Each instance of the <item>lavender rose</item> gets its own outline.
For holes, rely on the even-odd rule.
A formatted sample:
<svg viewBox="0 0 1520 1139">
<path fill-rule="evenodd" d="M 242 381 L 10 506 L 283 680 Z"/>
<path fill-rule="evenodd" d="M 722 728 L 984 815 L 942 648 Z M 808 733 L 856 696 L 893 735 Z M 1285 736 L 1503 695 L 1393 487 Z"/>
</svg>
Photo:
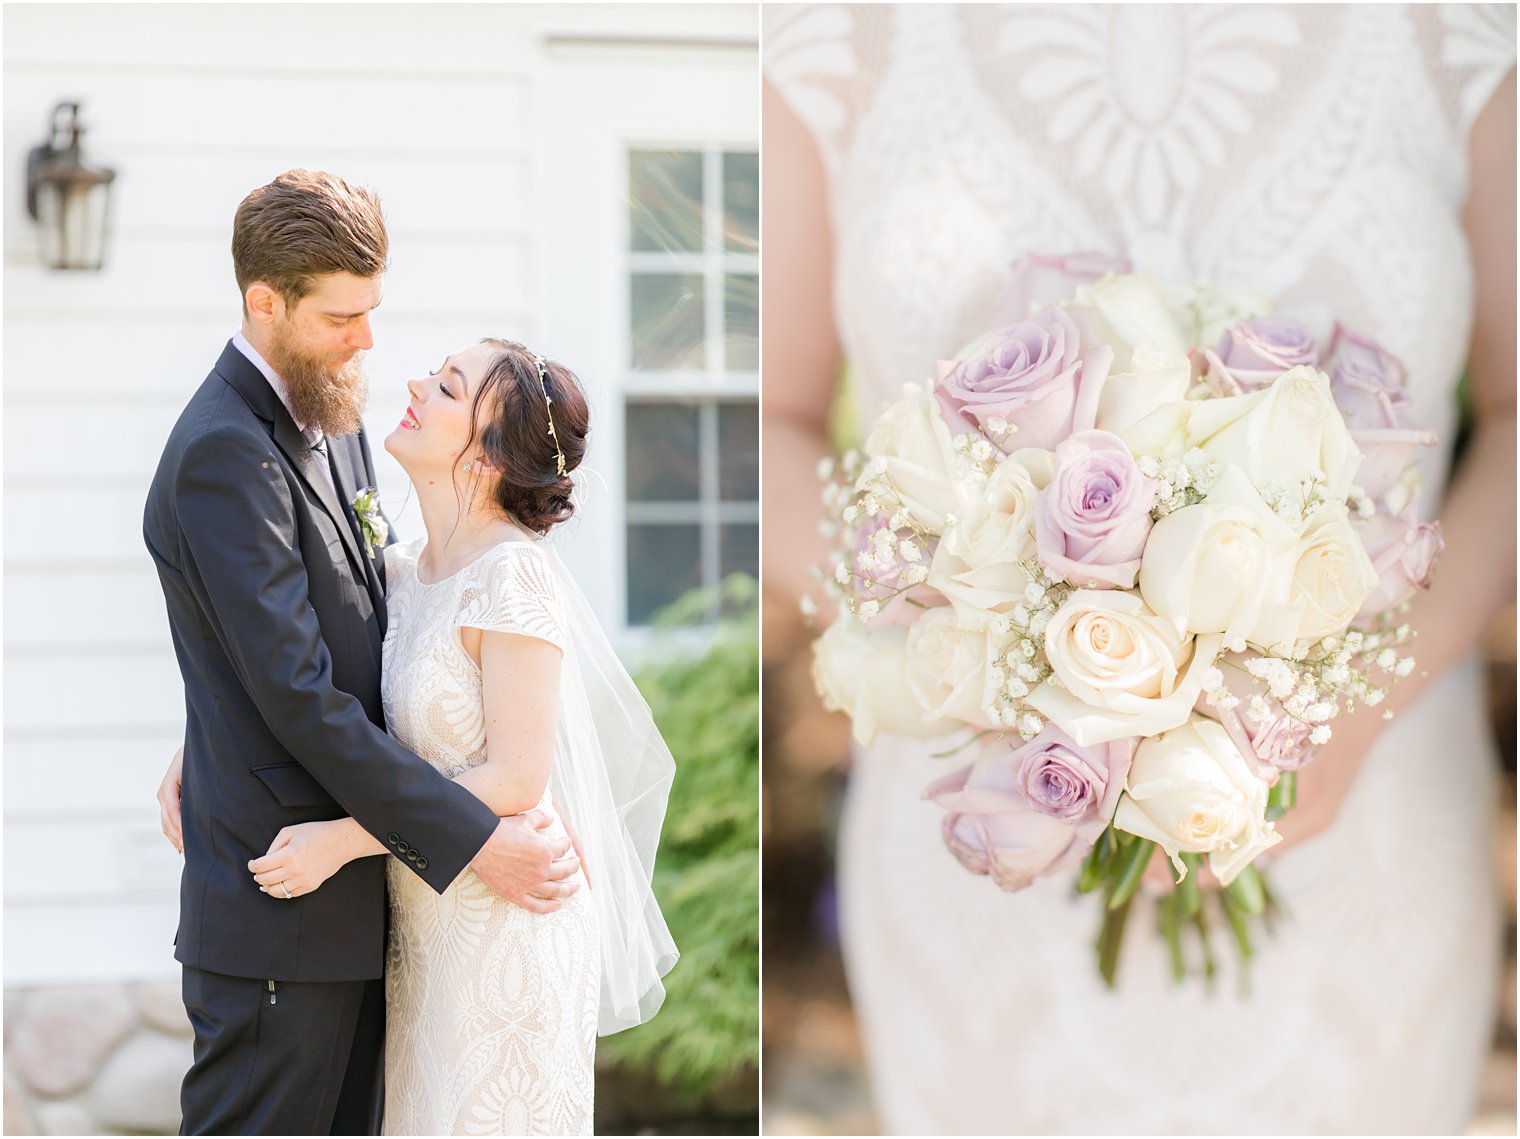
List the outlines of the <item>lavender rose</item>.
<svg viewBox="0 0 1520 1139">
<path fill-rule="evenodd" d="M 1352 523 L 1353 529 L 1364 545 L 1379 580 L 1359 610 L 1358 619 L 1371 618 L 1408 600 L 1421 590 L 1428 588 L 1434 561 L 1445 545 L 1438 525 L 1419 522 L 1414 502 L 1412 498 L 1400 513 L 1394 514 L 1379 513 L 1368 519 L 1355 519 Z"/>
<path fill-rule="evenodd" d="M 1038 308 L 1071 298 L 1079 285 L 1094 283 L 1111 274 L 1127 274 L 1132 270 L 1128 259 L 1099 252 L 1085 252 L 1065 255 L 1029 254 L 1015 261 L 1008 287 L 996 303 L 995 311 L 1014 321 L 1026 320 Z"/>
<path fill-rule="evenodd" d="M 1095 430 L 1078 432 L 1056 446 L 1054 477 L 1037 499 L 1034 512 L 1037 553 L 1040 562 L 1054 574 L 1080 587 L 1129 589 L 1134 586 L 1146 540 L 1152 525 L 1150 512 L 1156 501 L 1156 482 L 1142 475 L 1124 441 L 1111 433 Z"/>
<path fill-rule="evenodd" d="M 1049 739 L 1041 743 L 1042 736 L 1020 749 L 1016 773 L 1017 786 L 1034 808 L 1044 814 L 1074 822 L 1091 819 L 1097 816 L 1107 789 L 1107 765 L 1096 762 L 1092 754 L 1083 750 L 1057 729 L 1048 729 L 1045 734 Z"/>
<path fill-rule="evenodd" d="M 1380 499 L 1389 491 L 1412 460 L 1416 447 L 1434 444 L 1434 434 L 1412 430 L 1408 421 L 1409 397 L 1406 390 L 1404 369 L 1399 361 L 1375 342 L 1336 325 L 1324 366 L 1330 378 L 1333 397 L 1364 457 L 1355 482 L 1372 498 Z"/>
<path fill-rule="evenodd" d="M 1409 399 L 1405 386 L 1404 369 L 1398 360 L 1373 341 L 1353 333 L 1336 324 L 1323 369 L 1329 374 L 1335 402 L 1352 429 L 1394 429 L 1409 427 L 1405 415 Z"/>
<path fill-rule="evenodd" d="M 1299 770 L 1311 761 L 1320 749 L 1309 739 L 1314 725 L 1288 714 L 1279 700 L 1269 694 L 1262 694 L 1242 665 L 1246 655 L 1230 654 L 1220 660 L 1221 672 L 1228 687 L 1241 702 L 1234 707 L 1225 709 L 1207 705 L 1201 697 L 1196 711 L 1218 721 L 1243 755 L 1252 762 L 1261 778 L 1273 783 L 1280 772 Z"/>
<path fill-rule="evenodd" d="M 1262 317 L 1240 321 L 1227 328 L 1215 349 L 1201 353 L 1207 364 L 1207 381 L 1219 395 L 1233 396 L 1268 386 L 1279 376 L 1296 366 L 1317 364 L 1318 346 L 1307 330 L 1297 322 L 1285 318 Z"/>
<path fill-rule="evenodd" d="M 1128 739 L 1085 749 L 1052 725 L 1028 743 L 1012 750 L 1000 743 L 985 748 L 975 762 L 930 784 L 923 794 L 951 812 L 943 822 L 945 845 L 968 871 L 990 875 L 1003 890 L 1017 891 L 1051 870 L 1080 859 L 1107 825 L 1124 785 L 1136 741 Z"/>
<path fill-rule="evenodd" d="M 1017 431 L 1011 441 L 1014 446 L 1050 449 L 1068 434 L 1093 426 L 1102 386 L 1113 360 L 1113 349 L 1101 344 L 1084 344 L 1076 323 L 1060 308 L 1048 308 L 1026 321 L 1002 329 L 983 339 L 935 388 L 935 394 L 953 430 L 981 430 L 994 418 L 1004 420 Z"/>
</svg>

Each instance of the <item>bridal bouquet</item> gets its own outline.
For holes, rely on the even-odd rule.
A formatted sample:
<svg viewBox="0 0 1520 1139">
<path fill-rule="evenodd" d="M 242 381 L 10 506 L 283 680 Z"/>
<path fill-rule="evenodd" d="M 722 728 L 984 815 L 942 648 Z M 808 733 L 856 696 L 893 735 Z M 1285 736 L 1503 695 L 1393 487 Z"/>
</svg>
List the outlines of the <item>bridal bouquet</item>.
<svg viewBox="0 0 1520 1139">
<path fill-rule="evenodd" d="M 944 810 L 943 841 L 964 867 L 1009 891 L 1077 865 L 1077 888 L 1106 898 L 1098 964 L 1112 985 L 1126 913 L 1156 846 L 1169 858 L 1177 880 L 1157 915 L 1179 977 L 1185 969 L 1179 930 L 1196 925 L 1210 974 L 1204 900 L 1195 871 L 1204 860 L 1220 885 L 1217 904 L 1249 956 L 1248 916 L 1271 911 L 1271 896 L 1252 861 L 1279 841 L 1274 821 L 1293 806 L 1296 774 L 1331 736 L 1336 716 L 1384 701 L 1389 684 L 1415 667 L 1402 614 L 1443 544 L 1435 526 L 1419 522 L 1414 449 L 1435 439 L 1409 426 L 1401 365 L 1375 343 L 1338 325 L 1327 345 L 1250 293 L 1163 286 L 1110 258 L 1030 258 L 1016 267 L 1010 322 L 939 367 L 934 382 L 911 386 L 871 424 L 864 448 L 823 471 L 839 556 L 823 575 L 842 612 L 815 644 L 814 679 L 827 705 L 847 712 L 862 744 L 881 732 L 949 738 L 954 767 L 924 790 Z"/>
</svg>

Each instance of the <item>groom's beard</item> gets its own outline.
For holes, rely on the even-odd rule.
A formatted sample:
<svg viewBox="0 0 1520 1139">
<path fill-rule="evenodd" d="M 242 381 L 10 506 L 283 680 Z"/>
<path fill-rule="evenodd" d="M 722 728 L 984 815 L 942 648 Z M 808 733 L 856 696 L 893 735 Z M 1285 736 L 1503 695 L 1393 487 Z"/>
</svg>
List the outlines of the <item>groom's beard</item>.
<svg viewBox="0 0 1520 1139">
<path fill-rule="evenodd" d="M 357 353 L 346 363 L 334 368 L 329 358 L 307 355 L 277 334 L 269 348 L 269 363 L 285 384 L 293 418 L 304 428 L 319 427 L 326 436 L 356 435 L 363 426 L 362 414 L 367 401 L 368 381 L 363 369 L 363 353 Z"/>
</svg>

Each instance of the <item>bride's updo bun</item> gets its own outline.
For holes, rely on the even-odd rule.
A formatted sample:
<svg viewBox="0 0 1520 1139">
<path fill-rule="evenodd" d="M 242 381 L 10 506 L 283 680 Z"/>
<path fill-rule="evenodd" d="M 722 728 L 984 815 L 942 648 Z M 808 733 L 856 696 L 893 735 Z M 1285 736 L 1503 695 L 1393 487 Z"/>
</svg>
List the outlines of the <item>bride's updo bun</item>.
<svg viewBox="0 0 1520 1139">
<path fill-rule="evenodd" d="M 589 407 L 575 375 L 559 363 L 545 360 L 542 377 L 534 354 L 518 343 L 488 337 L 484 342 L 499 350 L 477 393 L 477 409 L 484 400 L 490 416 L 480 433 L 480 449 L 486 461 L 500 473 L 493 496 L 499 508 L 524 527 L 542 534 L 573 515 L 571 474 L 583 460 L 589 428 Z M 563 474 L 557 453 L 563 454 Z M 549 432 L 551 416 L 554 434 Z"/>
</svg>

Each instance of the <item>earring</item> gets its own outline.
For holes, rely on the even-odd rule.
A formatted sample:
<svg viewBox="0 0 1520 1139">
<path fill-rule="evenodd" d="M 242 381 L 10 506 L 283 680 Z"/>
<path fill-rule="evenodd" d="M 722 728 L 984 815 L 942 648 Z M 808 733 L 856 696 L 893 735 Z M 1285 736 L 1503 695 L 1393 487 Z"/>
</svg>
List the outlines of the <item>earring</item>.
<svg viewBox="0 0 1520 1139">
<path fill-rule="evenodd" d="M 473 461 L 469 461 L 464 465 L 463 470 L 464 473 L 471 473 L 474 465 Z"/>
</svg>

